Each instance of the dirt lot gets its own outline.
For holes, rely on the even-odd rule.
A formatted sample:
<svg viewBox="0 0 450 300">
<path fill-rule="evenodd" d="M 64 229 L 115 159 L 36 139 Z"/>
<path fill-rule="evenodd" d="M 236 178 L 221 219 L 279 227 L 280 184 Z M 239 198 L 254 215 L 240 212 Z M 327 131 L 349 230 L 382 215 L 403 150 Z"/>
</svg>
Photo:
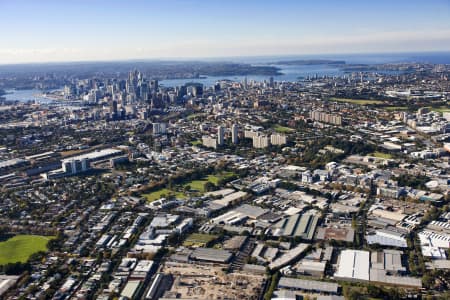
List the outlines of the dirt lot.
<svg viewBox="0 0 450 300">
<path fill-rule="evenodd" d="M 220 266 L 200 265 L 177 263 L 167 263 L 163 269 L 163 273 L 172 274 L 174 278 L 174 282 L 171 291 L 179 293 L 180 298 L 189 299 L 257 299 L 262 292 L 265 277 L 261 276 L 236 273 L 225 274 Z"/>
</svg>

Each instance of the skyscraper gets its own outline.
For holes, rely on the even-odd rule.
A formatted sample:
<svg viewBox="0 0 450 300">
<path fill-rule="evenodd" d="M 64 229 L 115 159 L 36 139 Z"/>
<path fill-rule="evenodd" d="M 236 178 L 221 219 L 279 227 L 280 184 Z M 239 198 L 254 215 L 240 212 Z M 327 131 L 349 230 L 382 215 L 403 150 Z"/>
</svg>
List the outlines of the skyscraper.
<svg viewBox="0 0 450 300">
<path fill-rule="evenodd" d="M 238 142 L 238 126 L 235 124 L 233 124 L 231 129 L 232 133 L 232 142 L 233 144 L 237 144 Z"/>
<path fill-rule="evenodd" d="M 159 86 L 158 80 L 154 79 L 155 80 L 151 80 L 150 84 L 150 88 L 153 93 L 156 93 L 158 90 L 158 84 Z"/>
<path fill-rule="evenodd" d="M 161 134 L 166 134 L 167 132 L 167 124 L 165 123 L 152 123 L 153 129 L 153 133 L 154 135 Z"/>
<path fill-rule="evenodd" d="M 217 128 L 217 144 L 219 145 L 223 145 L 224 141 L 224 129 L 223 127 L 219 125 Z"/>
</svg>

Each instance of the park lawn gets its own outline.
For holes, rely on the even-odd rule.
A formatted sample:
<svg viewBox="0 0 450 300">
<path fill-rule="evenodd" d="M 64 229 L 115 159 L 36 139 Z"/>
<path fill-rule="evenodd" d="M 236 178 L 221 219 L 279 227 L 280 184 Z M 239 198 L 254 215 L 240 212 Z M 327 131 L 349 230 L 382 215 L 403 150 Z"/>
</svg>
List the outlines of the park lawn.
<svg viewBox="0 0 450 300">
<path fill-rule="evenodd" d="M 290 133 L 296 130 L 294 129 L 276 124 L 277 125 L 273 125 L 275 126 L 273 127 L 276 132 L 281 133 Z"/>
<path fill-rule="evenodd" d="M 32 254 L 36 253 L 40 251 L 47 251 L 47 244 L 54 236 L 25 235 L 24 235 L 17 235 L 9 239 L 0 243 L 0 265 L 4 265 L 9 263 L 22 262 L 26 262 Z"/>
<path fill-rule="evenodd" d="M 403 111 L 408 110 L 408 107 L 404 106 L 388 106 L 384 107 L 385 110 L 392 111 Z"/>
<path fill-rule="evenodd" d="M 226 179 L 235 175 L 235 173 L 231 172 L 221 172 L 215 175 L 208 175 L 207 177 L 208 181 L 209 181 L 214 184 L 217 185 L 220 180 L 225 179 Z"/>
<path fill-rule="evenodd" d="M 387 159 L 391 159 L 392 157 L 392 155 L 387 153 L 384 153 L 376 151 L 376 152 L 373 153 L 368 156 L 373 156 L 379 158 Z"/>
<path fill-rule="evenodd" d="M 431 110 L 434 111 L 442 113 L 446 112 L 450 112 L 450 107 L 448 106 L 442 106 L 440 107 L 430 107 Z"/>
<path fill-rule="evenodd" d="M 203 179 L 197 180 L 193 180 L 185 183 L 181 186 L 184 188 L 189 185 L 191 190 L 195 190 L 201 193 L 205 192 L 204 186 L 206 182 L 210 182 L 217 185 L 220 180 L 236 175 L 232 172 L 221 172 L 214 175 L 208 175 Z M 176 195 L 174 196 L 179 199 L 184 199 L 188 197 L 182 192 L 173 189 L 163 188 L 143 195 L 142 196 L 146 198 L 148 202 L 152 202 L 160 199 L 163 195 L 167 196 L 170 194 Z M 181 185 L 177 185 L 178 189 Z"/>
<path fill-rule="evenodd" d="M 376 100 L 358 99 L 340 98 L 336 98 L 332 97 L 331 99 L 330 97 L 330 101 L 342 102 L 354 104 L 358 105 L 362 105 L 379 104 L 384 102 L 380 100 Z"/>
<path fill-rule="evenodd" d="M 198 140 L 193 141 L 189 142 L 191 143 L 191 145 L 195 146 L 202 145 L 202 141 Z"/>
<path fill-rule="evenodd" d="M 163 195 L 167 196 L 170 194 L 174 194 L 176 198 L 183 199 L 187 197 L 183 194 L 185 193 L 175 191 L 165 188 L 146 194 L 141 195 L 146 198 L 148 202 L 152 202 L 160 199 Z"/>
<path fill-rule="evenodd" d="M 213 175 L 209 175 L 207 176 L 203 179 L 190 181 L 186 183 L 183 185 L 184 187 L 189 185 L 193 191 L 194 190 L 204 193 L 205 192 L 204 187 L 205 183 L 210 182 L 216 185 L 220 182 L 219 181 L 235 175 L 233 172 L 223 172 Z"/>
<path fill-rule="evenodd" d="M 205 116 L 207 114 L 203 113 L 193 113 L 195 114 L 188 115 L 187 118 L 188 120 L 192 120 L 196 118 L 197 117 Z"/>
<path fill-rule="evenodd" d="M 217 235 L 204 234 L 196 233 L 191 233 L 193 234 L 189 235 L 183 243 L 183 246 L 189 247 L 192 246 L 202 247 L 207 246 L 207 244 L 211 242 L 216 239 L 217 239 Z"/>
<path fill-rule="evenodd" d="M 207 180 L 192 180 L 194 181 L 190 181 L 187 183 L 183 185 L 186 186 L 190 186 L 191 190 L 193 190 L 198 191 L 203 193 L 205 191 L 204 188 L 204 184 L 209 181 Z"/>
<path fill-rule="evenodd" d="M 76 149 L 78 150 L 69 150 L 61 152 L 61 156 L 64 157 L 77 155 L 85 151 L 86 150 L 80 150 Z"/>
</svg>

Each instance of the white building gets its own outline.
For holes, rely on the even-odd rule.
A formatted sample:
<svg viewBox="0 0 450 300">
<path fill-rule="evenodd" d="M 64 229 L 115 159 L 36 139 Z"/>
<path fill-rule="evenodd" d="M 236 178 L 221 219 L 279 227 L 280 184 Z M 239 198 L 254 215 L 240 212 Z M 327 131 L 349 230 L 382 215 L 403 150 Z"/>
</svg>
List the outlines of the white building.
<svg viewBox="0 0 450 300">
<path fill-rule="evenodd" d="M 153 128 L 153 133 L 154 135 L 159 134 L 166 134 L 167 132 L 167 124 L 165 123 L 154 123 L 152 124 Z"/>
<path fill-rule="evenodd" d="M 253 137 L 253 147 L 256 148 L 265 148 L 269 146 L 269 140 L 268 136 L 266 136 L 260 135 L 262 136 L 257 136 Z"/>
<path fill-rule="evenodd" d="M 358 250 L 343 250 L 340 255 L 339 259 L 337 272 L 334 275 L 335 278 L 339 278 L 348 280 L 352 280 L 369 281 L 370 277 L 370 272 L 369 274 L 370 266 L 370 252 L 366 251 Z"/>
<path fill-rule="evenodd" d="M 255 137 L 259 135 L 259 132 L 251 130 L 245 130 L 244 133 L 244 137 L 247 138 L 251 138 Z"/>
<path fill-rule="evenodd" d="M 271 144 L 274 145 L 283 145 L 287 143 L 287 140 L 286 135 L 281 134 L 277 133 L 276 134 L 272 134 L 270 138 L 271 140 Z"/>
<path fill-rule="evenodd" d="M 216 149 L 217 147 L 217 139 L 213 137 L 207 136 L 203 136 L 202 139 L 202 144 L 206 147 L 212 148 Z"/>
<path fill-rule="evenodd" d="M 86 158 L 82 159 L 70 159 L 62 161 L 62 168 L 63 172 L 67 174 L 67 175 L 74 174 L 87 171 L 89 168 L 89 164 L 88 160 Z"/>
</svg>

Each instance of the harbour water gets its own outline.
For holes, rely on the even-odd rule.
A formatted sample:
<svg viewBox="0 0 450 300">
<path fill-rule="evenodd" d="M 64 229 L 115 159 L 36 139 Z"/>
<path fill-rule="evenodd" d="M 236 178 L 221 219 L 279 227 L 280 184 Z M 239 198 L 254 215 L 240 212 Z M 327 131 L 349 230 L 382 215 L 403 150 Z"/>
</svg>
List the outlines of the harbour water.
<svg viewBox="0 0 450 300">
<path fill-rule="evenodd" d="M 51 99 L 42 96 L 42 91 L 37 89 L 28 89 L 26 90 L 5 90 L 6 94 L 2 96 L 7 101 L 18 101 L 22 102 L 35 101 L 41 103 L 48 103 L 52 101 Z"/>
<path fill-rule="evenodd" d="M 271 65 L 279 68 L 282 75 L 277 75 L 273 76 L 274 80 L 279 82 L 286 81 L 297 81 L 301 78 L 305 78 L 309 76 L 315 76 L 316 74 L 319 76 L 339 76 L 345 74 L 338 67 L 327 65 Z M 169 79 L 160 81 L 160 84 L 166 87 L 179 86 L 189 82 L 196 82 L 204 84 L 206 86 L 212 86 L 219 80 L 229 80 L 241 82 L 247 77 L 247 81 L 256 81 L 261 82 L 265 80 L 268 81 L 271 76 L 255 75 L 250 75 L 246 76 L 207 76 L 196 79 Z M 257 64 L 261 66 L 266 64 Z"/>
<path fill-rule="evenodd" d="M 212 60 L 230 61 L 264 66 L 268 65 L 278 67 L 282 75 L 273 76 L 275 81 L 297 81 L 301 78 L 317 76 L 342 76 L 346 73 L 337 66 L 324 64 L 316 65 L 279 65 L 270 63 L 279 61 L 323 59 L 328 60 L 342 60 L 349 64 L 370 64 L 402 63 L 414 62 L 440 64 L 450 64 L 450 52 L 433 52 L 431 53 L 404 53 L 382 54 L 364 54 L 320 55 L 284 56 L 248 57 L 225 58 Z M 216 81 L 226 79 L 241 82 L 247 77 L 247 81 L 268 81 L 271 76 L 266 76 L 248 75 L 250 76 L 213 76 L 196 79 L 177 79 L 163 80 L 159 83 L 167 87 L 174 86 L 179 86 L 189 82 L 198 82 L 208 86 L 214 85 Z"/>
</svg>

